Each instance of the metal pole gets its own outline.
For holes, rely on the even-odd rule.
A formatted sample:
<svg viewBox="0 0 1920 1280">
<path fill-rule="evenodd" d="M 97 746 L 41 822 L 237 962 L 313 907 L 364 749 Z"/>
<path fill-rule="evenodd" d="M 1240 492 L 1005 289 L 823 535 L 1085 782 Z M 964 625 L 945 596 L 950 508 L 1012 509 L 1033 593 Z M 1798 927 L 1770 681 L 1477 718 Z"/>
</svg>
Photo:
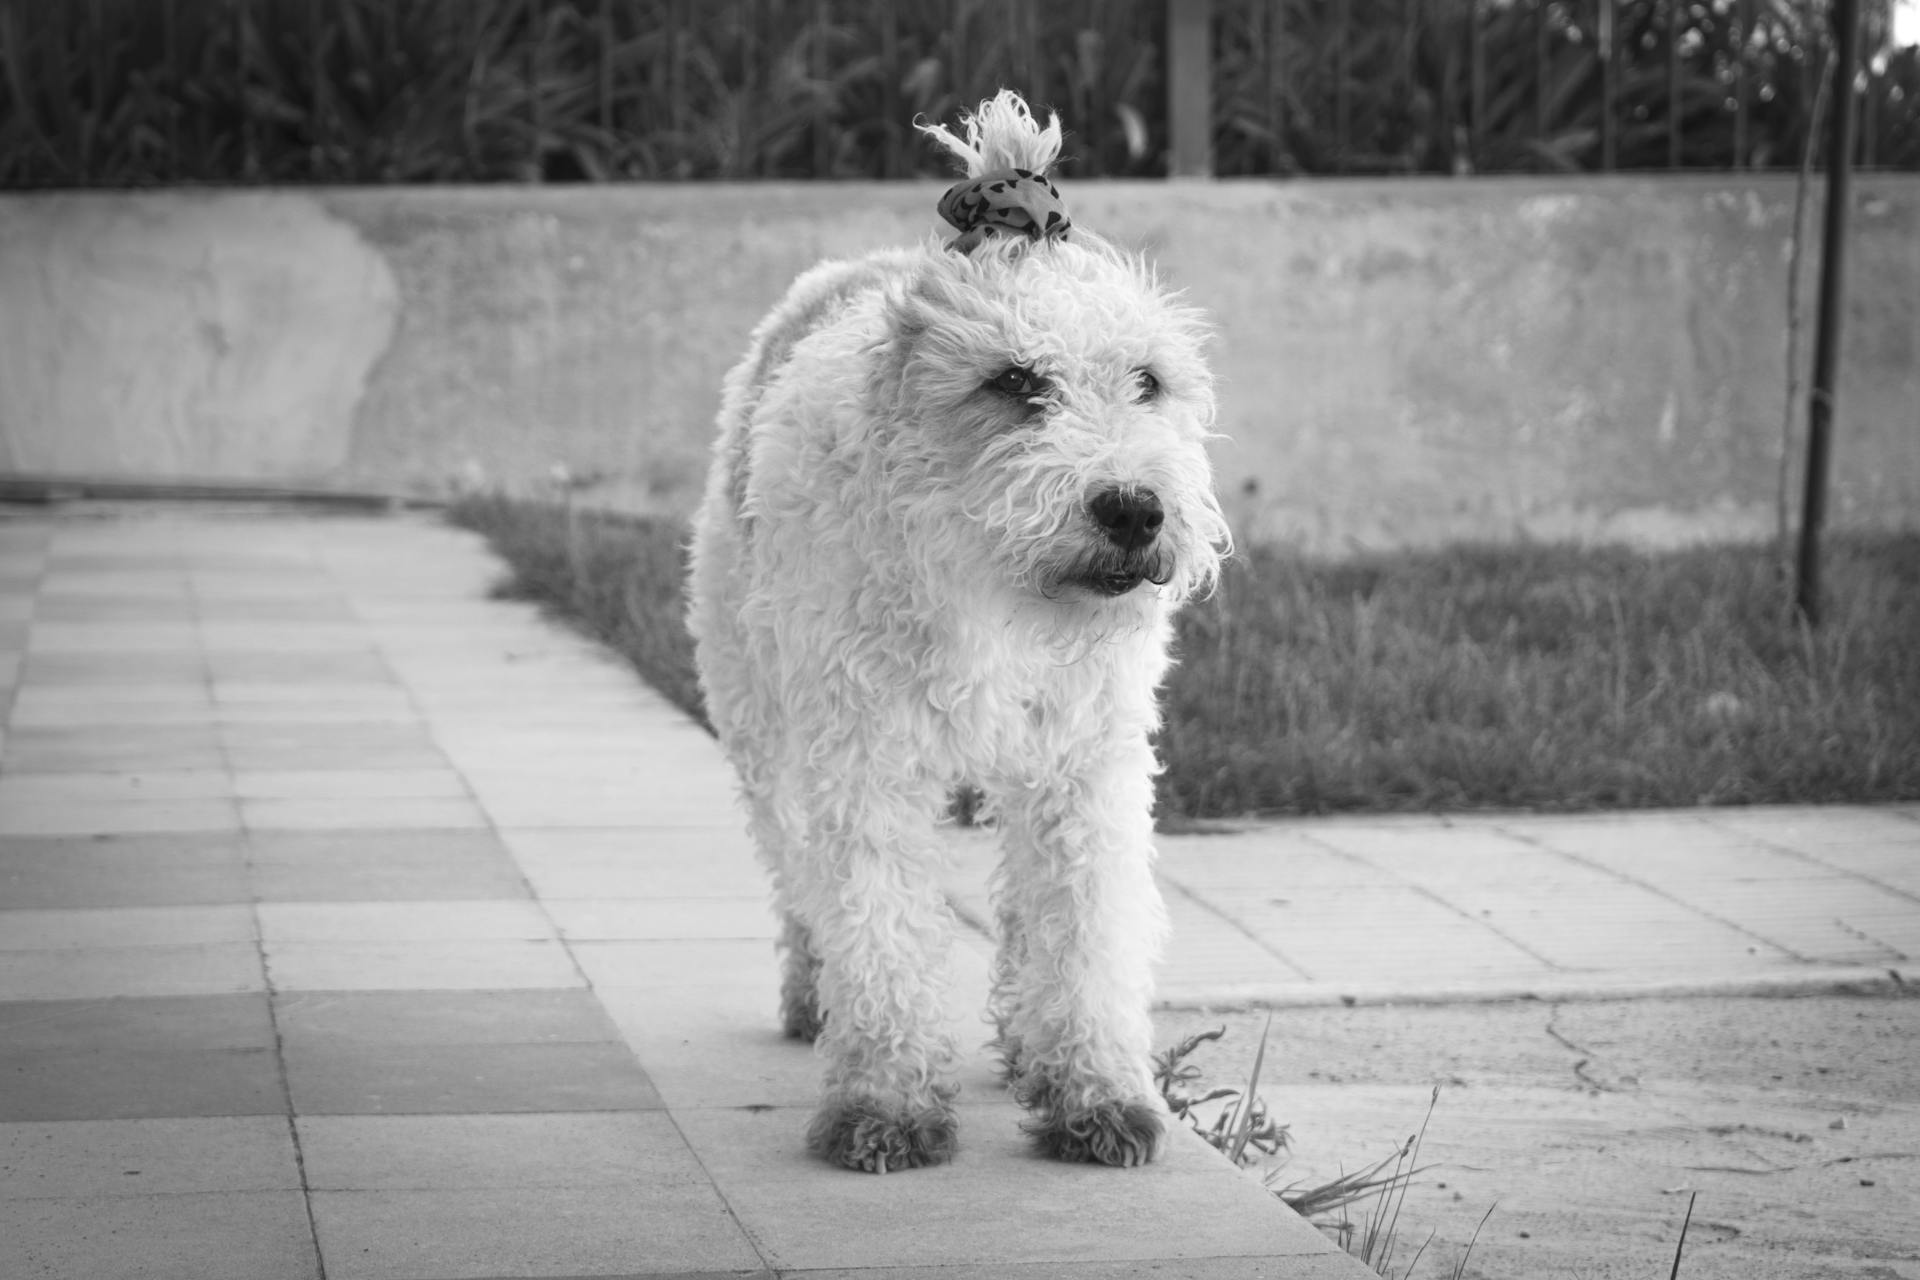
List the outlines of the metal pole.
<svg viewBox="0 0 1920 1280">
<path fill-rule="evenodd" d="M 1169 177 L 1208 177 L 1212 175 L 1211 134 L 1211 0 L 1167 0 L 1168 54 L 1167 58 L 1170 147 Z"/>
<path fill-rule="evenodd" d="M 1617 97 L 1615 55 L 1616 48 L 1614 0 L 1598 0 L 1596 50 L 1600 83 L 1601 171 L 1611 173 L 1617 168 L 1617 135 L 1615 119 L 1615 105 Z"/>
<path fill-rule="evenodd" d="M 162 7 L 163 42 L 167 67 L 166 76 L 166 136 L 169 180 L 177 182 L 182 178 L 180 152 L 180 122 L 181 108 L 177 0 L 164 0 Z"/>
<path fill-rule="evenodd" d="M 1485 144 L 1488 86 L 1485 30 L 1479 0 L 1470 0 L 1467 9 L 1470 39 L 1471 124 L 1469 138 L 1469 161 L 1472 171 L 1478 171 L 1486 151 Z"/>
<path fill-rule="evenodd" d="M 1333 0 L 1337 19 L 1334 31 L 1335 53 L 1334 73 L 1335 171 L 1343 174 L 1348 171 L 1350 143 L 1350 103 L 1348 80 L 1351 70 L 1351 60 L 1349 16 L 1350 0 Z"/>
<path fill-rule="evenodd" d="M 257 181 L 259 164 L 255 125 L 250 99 L 247 90 L 250 73 L 249 7 L 252 0 L 233 0 L 233 30 L 236 64 L 235 103 L 239 111 L 242 148 L 242 180 Z"/>
<path fill-rule="evenodd" d="M 823 96 L 816 99 L 812 114 L 812 166 L 810 176 L 817 180 L 832 177 L 831 103 Z M 810 68 L 816 84 L 825 85 L 829 80 L 827 33 L 832 21 L 831 0 L 815 0 L 810 46 Z M 676 22 L 674 74 L 675 98 L 675 131 L 680 133 L 680 104 L 682 97 L 679 54 L 682 27 L 691 27 L 690 13 L 683 8 L 676 8 L 676 20 L 684 14 L 688 17 L 685 23 Z"/>
<path fill-rule="evenodd" d="M 1752 0 L 1739 0 L 1733 40 L 1735 113 L 1732 168 L 1738 170 L 1748 168 L 1749 145 L 1748 58 L 1753 28 L 1753 11 Z"/>
<path fill-rule="evenodd" d="M 1679 169 L 1682 157 L 1682 108 L 1680 90 L 1680 59 L 1679 50 L 1682 31 L 1682 20 L 1686 10 L 1682 0 L 1667 0 L 1667 102 L 1668 168 Z"/>
<path fill-rule="evenodd" d="M 1849 209 L 1858 13 L 1857 0 L 1834 0 L 1833 21 L 1836 50 L 1827 158 L 1828 171 L 1815 351 L 1810 403 L 1804 495 L 1797 568 L 1796 608 L 1809 627 L 1820 624 L 1819 538 L 1824 517 L 1837 378 L 1844 284 L 1843 271 Z"/>
<path fill-rule="evenodd" d="M 904 116 L 899 101 L 900 83 L 905 69 L 901 66 L 896 5 L 884 1 L 871 8 L 877 15 L 881 28 L 881 49 L 883 110 L 886 127 L 881 176 L 887 178 L 901 177 L 910 172 L 904 160 L 900 122 Z"/>
<path fill-rule="evenodd" d="M 1534 132 L 1536 141 L 1545 141 L 1548 129 L 1549 27 L 1548 22 L 1548 0 L 1534 0 L 1535 67 L 1534 88 L 1535 121 Z"/>
<path fill-rule="evenodd" d="M 1268 173 L 1282 174 L 1291 156 L 1287 141 L 1287 120 L 1284 94 L 1287 50 L 1287 6 L 1277 0 L 1272 0 L 1265 6 L 1266 40 L 1264 52 L 1265 65 L 1266 119 L 1273 140 Z"/>
<path fill-rule="evenodd" d="M 307 0 L 307 36 L 309 43 L 308 71 L 310 78 L 309 178 L 322 181 L 329 176 L 328 155 L 332 132 L 324 93 L 325 77 L 324 59 L 326 18 L 322 8 L 322 0 Z"/>
<path fill-rule="evenodd" d="M 92 43 L 93 61 L 89 78 L 92 102 L 93 119 L 98 122 L 106 119 L 108 55 L 115 42 L 109 36 L 103 14 L 101 0 L 90 0 L 87 17 L 87 30 L 82 43 Z M 91 180 L 95 175 L 93 161 L 94 135 L 89 131 L 82 134 L 84 148 L 82 154 L 83 180 Z"/>
<path fill-rule="evenodd" d="M 596 57 L 598 100 L 598 124 L 603 133 L 611 138 L 613 126 L 613 91 L 612 52 L 614 45 L 614 23 L 612 11 L 613 0 L 600 0 L 598 11 L 598 35 Z"/>
<path fill-rule="evenodd" d="M 544 24 L 540 0 L 526 0 L 525 12 L 528 34 L 525 69 L 529 138 L 524 181 L 537 184 L 542 181 L 542 148 L 543 116 L 540 95 L 540 48 Z"/>
</svg>

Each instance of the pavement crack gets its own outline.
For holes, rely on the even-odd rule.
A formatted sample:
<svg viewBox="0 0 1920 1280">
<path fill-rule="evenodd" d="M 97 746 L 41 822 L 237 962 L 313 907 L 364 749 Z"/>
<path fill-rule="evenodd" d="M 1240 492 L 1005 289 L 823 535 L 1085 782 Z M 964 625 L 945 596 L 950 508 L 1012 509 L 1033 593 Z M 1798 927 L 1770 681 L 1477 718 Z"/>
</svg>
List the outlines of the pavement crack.
<svg viewBox="0 0 1920 1280">
<path fill-rule="evenodd" d="M 1832 922 L 1838 929 L 1891 955 L 1897 963 L 1910 961 L 1912 957 L 1897 947 L 1839 917 L 1833 917 Z"/>
<path fill-rule="evenodd" d="M 1585 1090 L 1594 1094 L 1627 1092 L 1618 1084 L 1609 1082 L 1589 1073 L 1588 1068 L 1598 1055 L 1592 1050 L 1572 1040 L 1559 1030 L 1556 1024 L 1561 1005 L 1557 1003 L 1549 1006 L 1548 1018 L 1544 1029 L 1546 1034 L 1578 1057 L 1572 1067 L 1573 1074 Z"/>
</svg>

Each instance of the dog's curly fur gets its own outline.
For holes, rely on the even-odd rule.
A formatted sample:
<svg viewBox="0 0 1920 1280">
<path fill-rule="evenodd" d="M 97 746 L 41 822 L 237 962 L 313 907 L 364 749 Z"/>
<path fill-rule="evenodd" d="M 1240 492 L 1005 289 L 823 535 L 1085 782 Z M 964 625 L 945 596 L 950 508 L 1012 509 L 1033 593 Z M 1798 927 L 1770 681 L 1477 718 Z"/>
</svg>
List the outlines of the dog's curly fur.
<svg viewBox="0 0 1920 1280">
<path fill-rule="evenodd" d="M 940 999 L 952 918 L 938 885 L 936 821 L 956 783 L 979 785 L 1005 845 L 994 888 L 1001 933 L 990 1004 L 1007 1073 L 1043 1149 L 1062 1158 L 1132 1166 L 1152 1158 L 1165 1136 L 1165 1109 L 1149 1075 L 1151 969 L 1166 921 L 1151 871 L 1155 706 L 1176 606 L 1211 583 L 1228 542 L 1204 447 L 1215 413 L 1201 318 L 1162 288 L 1144 262 L 1076 226 L 1065 239 L 987 234 L 959 253 L 937 242 L 823 264 L 802 276 L 759 328 L 725 386 L 715 458 L 693 545 L 691 620 L 709 712 L 737 772 L 783 925 L 782 1023 L 789 1034 L 814 1040 L 826 1063 L 824 1096 L 808 1141 L 839 1166 L 880 1172 L 942 1161 L 954 1151 L 954 1047 Z M 967 121 L 965 138 L 929 128 L 977 176 L 1012 166 L 1044 173 L 1061 147 L 1058 118 L 1042 129 L 1016 95 L 1004 92 Z"/>
</svg>

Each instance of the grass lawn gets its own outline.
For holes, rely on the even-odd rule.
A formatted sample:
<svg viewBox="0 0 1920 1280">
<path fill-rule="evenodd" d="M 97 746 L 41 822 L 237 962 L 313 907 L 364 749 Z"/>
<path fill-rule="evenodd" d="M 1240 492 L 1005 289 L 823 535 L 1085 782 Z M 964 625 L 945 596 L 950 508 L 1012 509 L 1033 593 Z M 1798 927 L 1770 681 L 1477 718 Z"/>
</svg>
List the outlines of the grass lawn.
<svg viewBox="0 0 1920 1280">
<path fill-rule="evenodd" d="M 1787 615 L 1770 550 L 1742 544 L 1657 554 L 1552 546 L 1468 547 L 1319 564 L 1258 547 L 1239 553 L 1214 596 L 1183 613 L 1160 746 L 1162 819 L 1173 823 L 1248 814 L 1653 807 L 1710 804 L 1909 800 L 1920 798 L 1920 533 L 1829 540 L 1825 625 L 1811 634 Z M 699 695 L 682 618 L 682 524 L 569 513 L 562 507 L 475 497 L 454 508 L 453 519 L 486 535 L 513 570 L 501 594 L 536 601 L 620 651 L 665 695 L 698 716 Z"/>
</svg>

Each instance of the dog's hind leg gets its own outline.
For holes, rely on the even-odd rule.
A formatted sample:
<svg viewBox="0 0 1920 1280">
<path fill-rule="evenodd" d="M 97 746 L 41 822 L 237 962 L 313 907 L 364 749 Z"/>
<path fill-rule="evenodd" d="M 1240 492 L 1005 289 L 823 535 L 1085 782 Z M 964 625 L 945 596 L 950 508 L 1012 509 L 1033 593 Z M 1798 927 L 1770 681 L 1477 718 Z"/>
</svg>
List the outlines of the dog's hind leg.
<svg viewBox="0 0 1920 1280">
<path fill-rule="evenodd" d="M 866 786 L 815 789 L 807 843 L 792 882 L 819 961 L 818 988 L 823 1022 L 817 1047 L 827 1062 L 821 1107 L 809 1130 L 809 1146 L 822 1157 L 844 1167 L 882 1173 L 943 1162 L 956 1150 L 956 1051 L 945 1021 L 946 960 L 954 923 L 938 881 L 933 814 L 940 797 L 930 788 Z"/>
<path fill-rule="evenodd" d="M 811 934 L 797 910 L 790 881 L 793 860 L 799 847 L 798 818 L 782 817 L 776 780 L 776 767 L 764 752 L 746 744 L 760 740 L 743 734 L 732 752 L 747 810 L 749 832 L 767 870 L 772 891 L 772 906 L 782 925 L 776 944 L 781 957 L 780 1022 L 787 1037 L 813 1042 L 818 1036 L 822 1020 L 818 995 L 819 958 L 812 945 Z M 777 735 L 765 734 L 760 737 L 777 740 Z"/>
<path fill-rule="evenodd" d="M 823 1024 L 818 988 L 821 963 L 813 949 L 810 930 L 790 909 L 782 908 L 782 926 L 778 944 L 782 955 L 780 1014 L 783 1030 L 788 1037 L 812 1042 L 819 1037 Z"/>
<path fill-rule="evenodd" d="M 1144 740 L 1068 786 L 1031 789 L 1002 805 L 1006 851 L 1003 912 L 1018 918 L 1017 952 L 1003 952 L 1002 965 L 1017 968 L 1017 976 L 999 976 L 996 989 L 1010 1081 L 1023 1105 L 1034 1113 L 1026 1128 L 1048 1155 L 1071 1161 L 1137 1166 L 1154 1158 L 1166 1137 L 1166 1108 L 1151 1078 L 1151 967 L 1166 931 L 1164 907 L 1151 874 L 1151 760 Z"/>
<path fill-rule="evenodd" d="M 787 1037 L 812 1042 L 819 1036 L 822 1020 L 818 994 L 819 959 L 812 945 L 811 933 L 796 909 L 790 882 L 792 864 L 799 842 L 792 825 L 780 820 L 771 790 L 753 791 L 749 783 L 748 809 L 750 830 L 767 869 L 772 890 L 772 906 L 782 925 L 776 943 L 781 958 L 780 1023 Z"/>
</svg>

